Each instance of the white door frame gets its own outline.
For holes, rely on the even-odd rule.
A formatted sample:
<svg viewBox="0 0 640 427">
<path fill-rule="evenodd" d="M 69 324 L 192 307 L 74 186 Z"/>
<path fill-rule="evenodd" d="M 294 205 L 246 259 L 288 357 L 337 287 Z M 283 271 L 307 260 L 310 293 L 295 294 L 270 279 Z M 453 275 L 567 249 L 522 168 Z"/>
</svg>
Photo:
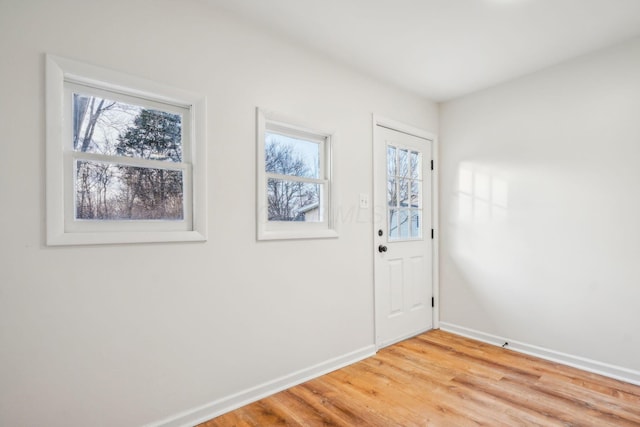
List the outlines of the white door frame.
<svg viewBox="0 0 640 427">
<path fill-rule="evenodd" d="M 431 154 L 434 165 L 432 175 L 431 197 L 432 221 L 432 225 L 434 232 L 432 252 L 432 282 L 434 302 L 433 313 L 433 329 L 439 329 L 439 218 L 438 214 L 439 210 L 439 195 L 438 191 L 439 185 L 439 172 L 438 141 L 436 135 L 425 130 L 391 119 L 373 113 L 372 128 L 372 146 L 374 151 L 378 146 L 376 139 L 376 126 L 380 126 L 421 138 L 427 139 L 432 141 L 432 150 Z M 380 349 L 381 343 L 377 342 L 376 324 L 375 283 L 374 282 L 372 288 L 374 295 L 374 309 L 373 313 L 374 329 L 374 335 L 376 350 Z M 375 192 L 372 190 L 373 204 L 373 215 L 375 215 L 376 197 Z M 374 218 L 372 216 L 372 236 L 374 236 L 377 230 Z M 378 254 L 372 250 L 373 257 L 373 265 L 374 281 L 375 281 L 375 257 Z M 372 183 L 375 178 L 373 175 L 376 166 L 372 164 Z M 376 246 L 372 243 L 371 247 Z"/>
</svg>

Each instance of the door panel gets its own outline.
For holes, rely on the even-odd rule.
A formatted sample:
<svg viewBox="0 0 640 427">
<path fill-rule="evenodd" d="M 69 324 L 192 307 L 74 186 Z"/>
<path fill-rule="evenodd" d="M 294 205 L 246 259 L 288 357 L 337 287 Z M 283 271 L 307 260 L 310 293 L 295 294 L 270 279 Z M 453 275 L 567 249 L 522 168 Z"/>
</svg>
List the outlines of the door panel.
<svg viewBox="0 0 640 427">
<path fill-rule="evenodd" d="M 377 347 L 383 347 L 431 328 L 433 323 L 433 311 L 431 306 L 432 286 L 431 193 L 431 169 L 426 167 L 431 163 L 431 141 L 376 125 L 374 140 L 374 189 L 376 250 L 375 257 L 376 339 Z"/>
<path fill-rule="evenodd" d="M 411 293 L 410 306 L 411 310 L 418 310 L 424 308 L 425 301 L 428 300 L 424 278 L 426 274 L 425 261 L 423 256 L 410 257 L 410 275 Z"/>
<path fill-rule="evenodd" d="M 388 311 L 390 316 L 401 314 L 404 299 L 402 286 L 403 282 L 403 259 L 398 260 L 390 260 L 388 269 L 389 275 L 389 298 L 390 302 Z"/>
</svg>

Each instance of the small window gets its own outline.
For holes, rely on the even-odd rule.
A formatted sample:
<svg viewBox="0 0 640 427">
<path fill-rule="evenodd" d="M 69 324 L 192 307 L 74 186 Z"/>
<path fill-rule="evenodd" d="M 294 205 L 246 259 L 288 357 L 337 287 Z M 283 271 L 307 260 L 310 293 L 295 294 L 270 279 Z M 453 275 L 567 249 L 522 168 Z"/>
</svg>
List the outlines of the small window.
<svg viewBox="0 0 640 427">
<path fill-rule="evenodd" d="M 258 181 L 258 240 L 279 239 L 337 237 L 331 214 L 332 195 L 331 166 L 331 157 L 333 138 L 331 133 L 312 130 L 280 119 L 274 114 L 258 109 L 257 153 Z"/>
<path fill-rule="evenodd" d="M 202 126 L 204 114 L 204 98 L 103 69 L 59 58 L 47 56 L 47 241 L 49 245 L 205 240 L 204 203 L 204 134 Z M 196 163 L 196 152 L 203 160 Z"/>
</svg>

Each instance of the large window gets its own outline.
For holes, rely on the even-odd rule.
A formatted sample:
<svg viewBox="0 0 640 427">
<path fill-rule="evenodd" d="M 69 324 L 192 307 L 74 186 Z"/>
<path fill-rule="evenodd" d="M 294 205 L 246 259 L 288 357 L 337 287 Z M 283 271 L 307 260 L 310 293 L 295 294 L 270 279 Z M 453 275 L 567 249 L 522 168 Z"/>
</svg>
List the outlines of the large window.
<svg viewBox="0 0 640 427">
<path fill-rule="evenodd" d="M 50 56 L 47 60 L 47 200 L 48 244 L 84 244 L 195 240 L 205 240 L 204 195 L 204 134 L 202 125 L 205 107 L 203 98 L 104 69 Z"/>
<path fill-rule="evenodd" d="M 258 239 L 314 238 L 319 237 L 337 237 L 331 214 L 332 186 L 331 173 L 332 133 L 317 131 L 285 121 L 272 113 L 258 110 L 257 152 L 258 182 Z"/>
</svg>

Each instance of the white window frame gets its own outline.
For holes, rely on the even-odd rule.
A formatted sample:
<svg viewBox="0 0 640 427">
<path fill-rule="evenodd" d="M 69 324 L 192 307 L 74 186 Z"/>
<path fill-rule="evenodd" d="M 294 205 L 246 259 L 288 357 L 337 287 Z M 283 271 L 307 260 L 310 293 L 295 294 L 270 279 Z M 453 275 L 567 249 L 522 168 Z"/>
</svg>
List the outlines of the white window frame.
<svg viewBox="0 0 640 427">
<path fill-rule="evenodd" d="M 206 98 L 200 95 L 163 85 L 115 71 L 47 54 L 46 59 L 46 196 L 47 218 L 47 245 L 70 245 L 194 241 L 206 241 Z M 75 220 L 74 166 L 76 161 L 86 160 L 156 168 L 163 168 L 162 162 L 80 152 L 74 151 L 72 144 L 72 109 L 71 98 L 75 87 L 93 94 L 107 96 L 115 94 L 118 101 L 129 102 L 146 107 L 155 107 L 164 111 L 183 113 L 183 161 L 179 163 L 166 162 L 165 169 L 183 171 L 184 195 L 184 220 Z"/>
<path fill-rule="evenodd" d="M 256 133 L 257 205 L 257 240 L 332 238 L 338 237 L 337 229 L 334 214 L 336 191 L 333 163 L 336 137 L 336 133 L 314 129 L 291 119 L 281 114 L 257 108 L 256 113 L 257 129 Z M 314 222 L 294 221 L 268 221 L 267 182 L 269 178 L 298 180 L 306 182 L 315 182 L 322 185 L 320 205 L 322 209 L 322 220 Z M 295 178 L 269 173 L 265 171 L 265 138 L 268 131 L 319 143 L 320 149 L 320 177 L 316 179 Z"/>
</svg>

